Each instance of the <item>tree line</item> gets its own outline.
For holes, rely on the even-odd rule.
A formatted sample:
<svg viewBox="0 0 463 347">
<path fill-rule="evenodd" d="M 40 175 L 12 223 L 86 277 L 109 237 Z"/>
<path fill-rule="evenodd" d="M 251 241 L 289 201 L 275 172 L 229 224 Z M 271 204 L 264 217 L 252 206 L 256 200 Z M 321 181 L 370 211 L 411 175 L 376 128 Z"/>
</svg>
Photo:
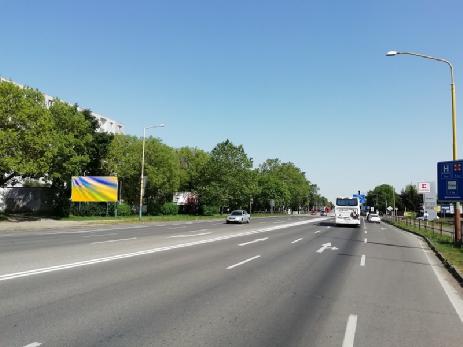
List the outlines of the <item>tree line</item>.
<svg viewBox="0 0 463 347">
<path fill-rule="evenodd" d="M 402 189 L 400 193 L 397 193 L 392 185 L 386 184 L 382 184 L 377 186 L 372 190 L 368 192 L 366 197 L 367 201 L 365 205 L 374 207 L 380 211 L 385 212 L 388 206 L 393 207 L 395 201 L 395 207 L 400 211 L 404 211 L 419 212 L 422 206 L 422 196 L 419 194 L 415 185 L 409 184 Z"/>
<path fill-rule="evenodd" d="M 125 135 L 114 135 L 99 131 L 99 125 L 89 109 L 82 111 L 76 106 L 57 100 L 49 107 L 45 106 L 44 95 L 35 89 L 19 87 L 11 82 L 0 82 L 0 186 L 10 186 L 20 182 L 41 182 L 53 191 L 53 205 L 58 215 L 69 215 L 70 181 L 72 176 L 87 175 L 114 175 L 119 177 L 122 199 L 128 206 L 136 206 L 140 195 L 140 184 L 142 139 L 135 136 Z M 329 205 L 328 200 L 319 194 L 318 186 L 307 179 L 305 173 L 291 162 L 283 162 L 278 159 L 269 159 L 255 168 L 253 161 L 246 153 L 242 145 L 236 145 L 227 140 L 217 144 L 210 152 L 194 147 L 173 148 L 165 144 L 158 138 L 150 137 L 145 140 L 145 166 L 146 186 L 144 195 L 148 213 L 153 214 L 162 213 L 163 206 L 172 202 L 173 192 L 193 192 L 198 199 L 188 212 L 221 212 L 225 209 L 246 208 L 251 202 L 253 210 L 300 210 Z"/>
</svg>

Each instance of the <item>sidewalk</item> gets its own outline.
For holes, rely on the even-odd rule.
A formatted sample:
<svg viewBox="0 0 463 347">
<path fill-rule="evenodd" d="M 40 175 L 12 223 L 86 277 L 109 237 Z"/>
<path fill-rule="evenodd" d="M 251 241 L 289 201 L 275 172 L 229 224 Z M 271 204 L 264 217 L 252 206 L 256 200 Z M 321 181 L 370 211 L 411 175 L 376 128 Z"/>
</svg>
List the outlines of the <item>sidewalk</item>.
<svg viewBox="0 0 463 347">
<path fill-rule="evenodd" d="M 0 221 L 0 232 L 27 231 L 35 231 L 51 229 L 64 228 L 73 228 L 86 226 L 91 225 L 100 225 L 108 223 L 100 220 L 92 221 L 66 221 L 44 218 L 40 218 L 33 220 L 26 220 L 12 219 L 8 221 Z"/>
</svg>

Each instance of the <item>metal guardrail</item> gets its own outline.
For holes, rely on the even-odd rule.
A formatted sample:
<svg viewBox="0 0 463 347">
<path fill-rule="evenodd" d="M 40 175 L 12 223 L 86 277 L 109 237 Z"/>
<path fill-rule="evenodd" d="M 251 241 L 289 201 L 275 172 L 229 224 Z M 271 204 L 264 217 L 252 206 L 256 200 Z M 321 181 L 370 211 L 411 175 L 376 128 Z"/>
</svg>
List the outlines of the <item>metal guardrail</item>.
<svg viewBox="0 0 463 347">
<path fill-rule="evenodd" d="M 407 225 L 413 226 L 419 229 L 419 230 L 430 231 L 433 233 L 438 233 L 442 236 L 444 235 L 451 236 L 453 239 L 454 233 L 454 225 L 444 222 L 436 220 L 431 221 L 427 221 L 416 219 L 404 217 L 395 216 L 391 217 L 389 216 L 385 218 L 390 221 L 401 222 Z"/>
</svg>

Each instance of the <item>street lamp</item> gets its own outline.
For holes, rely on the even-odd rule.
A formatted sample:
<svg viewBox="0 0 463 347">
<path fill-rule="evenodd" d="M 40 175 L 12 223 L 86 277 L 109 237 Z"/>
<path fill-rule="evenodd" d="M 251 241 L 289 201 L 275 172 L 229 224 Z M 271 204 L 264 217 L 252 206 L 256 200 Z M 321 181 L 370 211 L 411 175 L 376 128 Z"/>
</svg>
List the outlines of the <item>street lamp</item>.
<svg viewBox="0 0 463 347">
<path fill-rule="evenodd" d="M 148 129 L 164 127 L 166 125 L 162 124 L 158 124 L 160 125 L 154 125 L 146 127 L 144 127 L 143 135 L 142 156 L 141 176 L 140 181 L 140 191 L 139 212 L 139 220 L 143 219 L 142 218 L 143 197 L 144 193 L 144 164 L 145 150 L 145 146 L 146 130 Z"/>
<path fill-rule="evenodd" d="M 457 146 L 456 123 L 456 97 L 455 92 L 454 73 L 454 69 L 452 64 L 448 60 L 418 53 L 412 52 L 402 52 L 391 50 L 386 53 L 386 56 L 407 55 L 415 56 L 436 61 L 444 63 L 448 65 L 450 69 L 451 85 L 451 97 L 452 119 L 452 143 L 453 161 L 457 160 Z M 455 237 L 455 242 L 457 245 L 461 244 L 461 239 L 460 210 L 460 202 L 456 202 L 454 217 Z"/>
</svg>

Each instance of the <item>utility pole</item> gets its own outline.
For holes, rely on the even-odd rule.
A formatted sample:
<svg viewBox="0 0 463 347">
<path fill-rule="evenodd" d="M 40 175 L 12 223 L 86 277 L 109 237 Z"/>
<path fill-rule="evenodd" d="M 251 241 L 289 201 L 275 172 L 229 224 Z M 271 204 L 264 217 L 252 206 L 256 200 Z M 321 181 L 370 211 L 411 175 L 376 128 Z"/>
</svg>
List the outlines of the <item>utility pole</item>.
<svg viewBox="0 0 463 347">
<path fill-rule="evenodd" d="M 452 113 L 451 117 L 452 125 L 452 155 L 453 161 L 456 161 L 458 157 L 457 154 L 457 137 L 456 114 L 456 100 L 455 89 L 454 72 L 454 68 L 451 62 L 445 59 L 414 52 L 410 52 L 388 51 L 385 56 L 409 55 L 432 60 L 440 62 L 447 64 L 450 69 L 450 74 L 451 82 L 450 86 L 451 92 L 451 109 Z M 461 208 L 460 201 L 455 201 L 454 218 L 454 244 L 459 247 L 461 247 L 462 241 L 461 216 L 460 218 Z"/>
</svg>

